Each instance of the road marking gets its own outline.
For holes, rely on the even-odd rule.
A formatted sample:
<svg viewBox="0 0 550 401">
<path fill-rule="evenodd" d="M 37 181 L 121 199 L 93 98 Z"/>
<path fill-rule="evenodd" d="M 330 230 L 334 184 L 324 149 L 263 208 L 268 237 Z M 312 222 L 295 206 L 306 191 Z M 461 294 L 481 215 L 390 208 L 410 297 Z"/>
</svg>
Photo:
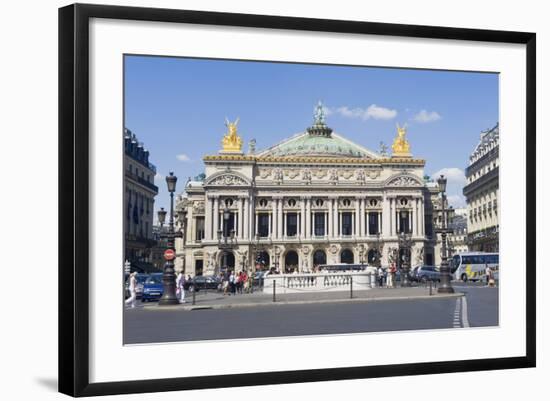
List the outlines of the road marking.
<svg viewBox="0 0 550 401">
<path fill-rule="evenodd" d="M 464 297 L 461 297 L 462 311 L 462 319 L 463 327 L 467 328 L 471 327 L 470 326 L 468 318 L 468 312 L 466 296 L 462 296 Z"/>
<path fill-rule="evenodd" d="M 458 328 L 462 327 L 460 323 L 460 309 L 461 305 L 460 298 L 457 298 L 455 307 L 453 324 L 453 328 Z"/>
</svg>

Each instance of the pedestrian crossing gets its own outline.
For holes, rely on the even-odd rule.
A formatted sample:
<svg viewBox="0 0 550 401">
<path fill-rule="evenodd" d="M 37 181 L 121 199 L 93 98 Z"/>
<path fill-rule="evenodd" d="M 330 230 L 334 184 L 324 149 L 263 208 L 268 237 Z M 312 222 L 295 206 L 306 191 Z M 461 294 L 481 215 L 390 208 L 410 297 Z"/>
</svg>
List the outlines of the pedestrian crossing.
<svg viewBox="0 0 550 401">
<path fill-rule="evenodd" d="M 468 317 L 468 310 L 466 296 L 461 297 L 456 299 L 455 308 L 453 318 L 453 328 L 466 328 L 470 327 Z"/>
</svg>

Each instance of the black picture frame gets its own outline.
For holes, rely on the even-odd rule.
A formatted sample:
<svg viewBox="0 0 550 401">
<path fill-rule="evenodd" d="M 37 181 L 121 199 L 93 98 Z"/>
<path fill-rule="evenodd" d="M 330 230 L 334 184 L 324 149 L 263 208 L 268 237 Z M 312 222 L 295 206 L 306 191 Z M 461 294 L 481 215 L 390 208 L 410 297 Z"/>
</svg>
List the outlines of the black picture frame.
<svg viewBox="0 0 550 401">
<path fill-rule="evenodd" d="M 535 367 L 536 363 L 536 164 L 536 34 L 532 33 L 364 22 L 258 15 L 98 5 L 76 4 L 59 9 L 59 291 L 59 392 L 74 396 L 88 396 L 243 386 L 412 375 Z M 97 383 L 89 383 L 89 292 L 88 288 L 89 266 L 89 168 L 89 99 L 88 65 L 89 59 L 89 23 L 91 18 L 150 21 L 227 26 L 377 35 L 524 44 L 526 48 L 526 145 L 527 155 L 526 178 L 526 318 L 526 354 L 520 357 L 338 368 L 239 374 Z"/>
</svg>

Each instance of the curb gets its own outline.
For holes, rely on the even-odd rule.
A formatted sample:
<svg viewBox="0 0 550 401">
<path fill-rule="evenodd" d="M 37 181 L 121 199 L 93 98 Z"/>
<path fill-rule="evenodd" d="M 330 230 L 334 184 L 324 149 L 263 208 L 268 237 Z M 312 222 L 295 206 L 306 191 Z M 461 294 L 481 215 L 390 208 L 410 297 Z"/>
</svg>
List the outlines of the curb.
<svg viewBox="0 0 550 401">
<path fill-rule="evenodd" d="M 438 294 L 434 295 L 406 296 L 385 297 L 373 298 L 363 298 L 341 299 L 312 300 L 292 301 L 280 301 L 265 303 L 250 303 L 228 304 L 204 305 L 179 305 L 159 307 L 158 305 L 145 306 L 144 309 L 157 310 L 173 310 L 173 309 L 185 311 L 223 309 L 244 308 L 269 306 L 292 305 L 322 304 L 333 303 L 364 303 L 388 301 L 409 300 L 445 299 L 446 298 L 458 298 L 464 296 L 464 293 L 458 292 L 451 294 Z"/>
</svg>

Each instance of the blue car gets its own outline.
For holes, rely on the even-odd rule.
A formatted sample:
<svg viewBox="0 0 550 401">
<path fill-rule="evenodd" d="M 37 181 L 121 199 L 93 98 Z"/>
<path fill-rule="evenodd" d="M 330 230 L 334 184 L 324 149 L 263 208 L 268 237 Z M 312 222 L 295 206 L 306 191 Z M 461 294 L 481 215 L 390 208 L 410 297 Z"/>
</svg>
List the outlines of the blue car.
<svg viewBox="0 0 550 401">
<path fill-rule="evenodd" d="M 158 301 L 161 297 L 163 293 L 163 285 L 162 281 L 163 273 L 154 273 L 149 275 L 145 281 L 143 285 L 142 302 L 154 301 Z"/>
</svg>

